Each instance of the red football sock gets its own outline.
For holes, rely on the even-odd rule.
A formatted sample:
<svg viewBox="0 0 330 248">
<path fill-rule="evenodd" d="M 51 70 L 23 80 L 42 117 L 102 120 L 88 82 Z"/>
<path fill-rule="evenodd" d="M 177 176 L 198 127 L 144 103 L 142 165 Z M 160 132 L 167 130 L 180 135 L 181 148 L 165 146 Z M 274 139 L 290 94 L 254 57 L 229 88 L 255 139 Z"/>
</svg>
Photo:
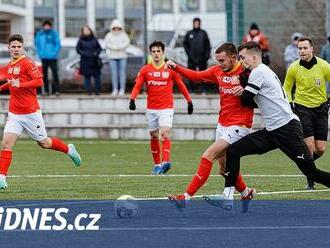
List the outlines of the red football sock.
<svg viewBox="0 0 330 248">
<path fill-rule="evenodd" d="M 1 150 L 0 157 L 0 174 L 7 176 L 6 175 L 11 163 L 12 157 L 12 151 L 6 150 Z"/>
<path fill-rule="evenodd" d="M 150 143 L 150 148 L 153 158 L 154 164 L 157 165 L 155 164 L 159 164 L 161 163 L 160 156 L 160 148 L 159 139 L 157 138 L 151 138 Z"/>
<path fill-rule="evenodd" d="M 207 180 L 210 174 L 213 164 L 213 162 L 203 157 L 202 157 L 196 174 L 191 181 L 186 190 L 186 194 L 187 193 L 191 196 L 193 196 L 198 190 Z"/>
<path fill-rule="evenodd" d="M 64 153 L 68 153 L 69 148 L 68 145 L 67 145 L 60 139 L 56 137 L 53 137 L 51 138 L 52 142 L 51 149 L 63 152 Z"/>
<path fill-rule="evenodd" d="M 239 174 L 236 181 L 235 188 L 237 191 L 241 193 L 242 192 L 246 189 L 247 186 L 243 179 L 242 175 L 241 174 L 240 172 Z"/>
<path fill-rule="evenodd" d="M 164 138 L 162 142 L 162 161 L 170 161 L 170 156 L 171 146 L 171 142 L 169 138 Z"/>
</svg>

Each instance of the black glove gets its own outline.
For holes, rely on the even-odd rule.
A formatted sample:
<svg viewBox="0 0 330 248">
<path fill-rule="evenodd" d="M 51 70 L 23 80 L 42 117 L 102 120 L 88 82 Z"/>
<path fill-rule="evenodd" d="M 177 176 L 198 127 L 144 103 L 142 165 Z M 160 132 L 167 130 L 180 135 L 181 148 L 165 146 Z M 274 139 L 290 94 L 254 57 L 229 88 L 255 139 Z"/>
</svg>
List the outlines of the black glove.
<svg viewBox="0 0 330 248">
<path fill-rule="evenodd" d="M 130 99 L 129 108 L 131 110 L 136 110 L 135 100 L 134 99 Z"/>
<path fill-rule="evenodd" d="M 188 115 L 191 115 L 193 112 L 193 103 L 192 102 L 188 102 Z"/>
</svg>

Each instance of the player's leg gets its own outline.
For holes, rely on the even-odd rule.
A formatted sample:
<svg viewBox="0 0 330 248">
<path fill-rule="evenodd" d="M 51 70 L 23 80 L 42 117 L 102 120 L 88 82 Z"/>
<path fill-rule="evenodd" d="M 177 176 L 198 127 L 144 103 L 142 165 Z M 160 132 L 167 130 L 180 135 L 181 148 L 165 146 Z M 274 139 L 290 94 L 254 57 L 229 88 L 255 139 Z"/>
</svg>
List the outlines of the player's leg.
<svg viewBox="0 0 330 248">
<path fill-rule="evenodd" d="M 159 119 L 160 133 L 160 137 L 162 145 L 162 173 L 166 173 L 172 166 L 170 158 L 171 152 L 171 145 L 170 132 L 172 127 L 173 119 L 174 112 L 173 109 L 165 109 L 159 111 Z"/>
<path fill-rule="evenodd" d="M 11 113 L 8 113 L 8 115 L 3 135 L 2 144 L 0 155 L 0 189 L 4 189 L 7 188 L 6 176 L 11 163 L 12 157 L 12 149 L 15 144 L 17 139 L 21 134 L 23 130 L 23 128 L 21 124 L 19 119 L 19 115 L 15 115 Z"/>
<path fill-rule="evenodd" d="M 150 138 L 150 151 L 152 155 L 153 159 L 153 165 L 152 174 L 156 175 L 162 173 L 161 164 L 160 152 L 159 133 L 159 119 L 158 114 L 156 110 L 151 110 L 147 109 L 146 113 L 146 117 L 147 119 Z"/>
<path fill-rule="evenodd" d="M 159 137 L 159 129 L 153 131 L 149 131 L 150 137 L 150 150 L 153 158 L 153 162 L 154 166 L 153 167 L 152 174 L 157 175 L 157 174 L 161 174 L 162 169 L 161 168 L 160 148 Z"/>
<path fill-rule="evenodd" d="M 213 196 L 205 196 L 203 197 L 206 201 L 212 205 L 221 207 L 227 210 L 231 210 L 233 203 L 233 199 L 235 188 L 236 182 L 239 174 L 240 166 L 240 158 L 247 155 L 258 154 L 262 154 L 267 152 L 276 148 L 276 146 L 272 141 L 269 132 L 264 129 L 250 134 L 242 138 L 228 147 L 226 154 L 226 166 L 225 187 L 223 193 L 220 195 L 212 197 Z"/>
<path fill-rule="evenodd" d="M 56 137 L 48 137 L 42 116 L 41 112 L 39 110 L 38 112 L 26 115 L 21 115 L 22 121 L 22 125 L 30 137 L 37 142 L 39 146 L 46 149 L 50 149 L 62 152 L 67 154 L 71 158 L 73 162 L 75 167 L 79 167 L 81 164 L 81 157 L 73 144 L 68 145 L 60 139 Z"/>
<path fill-rule="evenodd" d="M 205 183 L 207 180 L 211 172 L 213 164 L 213 161 L 223 156 L 226 150 L 229 145 L 225 140 L 221 139 L 214 143 L 209 147 L 206 150 L 203 154 L 200 160 L 197 171 L 195 175 L 190 182 L 187 187 L 184 194 L 178 195 L 169 195 L 168 198 L 175 203 L 178 208 L 182 208 L 186 207 L 186 204 Z"/>
<path fill-rule="evenodd" d="M 313 109 L 311 109 L 299 104 L 295 104 L 295 112 L 299 118 L 301 123 L 305 142 L 311 155 L 312 156 L 313 156 L 315 149 L 315 137 L 314 137 L 316 129 L 315 126 L 316 121 L 314 120 L 318 118 L 313 111 Z M 309 178 L 307 178 L 307 182 L 306 189 L 312 190 L 315 189 L 315 185 L 313 181 Z M 315 153 L 315 159 L 319 158 L 318 157 Z"/>
<path fill-rule="evenodd" d="M 273 132 L 279 148 L 291 159 L 296 163 L 298 167 L 303 173 L 306 176 L 315 182 L 320 183 L 330 188 L 330 173 L 321 170 L 316 168 L 314 161 L 308 149 L 306 144 L 303 139 L 303 135 L 300 123 L 295 120 L 293 120 L 283 127 Z"/>
<path fill-rule="evenodd" d="M 231 144 L 237 141 L 243 137 L 251 133 L 251 129 L 245 127 L 237 126 L 230 126 L 226 127 L 219 124 L 218 125 L 216 131 L 216 141 L 220 140 L 221 139 L 225 140 L 229 144 Z M 242 176 L 240 172 L 239 174 L 236 183 L 235 188 L 237 191 L 241 193 L 242 199 L 247 199 L 248 196 L 253 197 L 252 193 L 255 193 L 255 189 L 249 189 L 244 181 Z M 220 175 L 224 176 L 225 174 L 225 163 L 226 157 L 225 155 L 221 157 L 218 160 Z"/>
<path fill-rule="evenodd" d="M 12 149 L 15 144 L 18 137 L 17 133 L 12 133 L 6 132 L 3 137 L 1 150 L 0 157 L 0 190 L 3 189 L 7 188 L 6 176 L 11 163 L 12 157 Z"/>
</svg>

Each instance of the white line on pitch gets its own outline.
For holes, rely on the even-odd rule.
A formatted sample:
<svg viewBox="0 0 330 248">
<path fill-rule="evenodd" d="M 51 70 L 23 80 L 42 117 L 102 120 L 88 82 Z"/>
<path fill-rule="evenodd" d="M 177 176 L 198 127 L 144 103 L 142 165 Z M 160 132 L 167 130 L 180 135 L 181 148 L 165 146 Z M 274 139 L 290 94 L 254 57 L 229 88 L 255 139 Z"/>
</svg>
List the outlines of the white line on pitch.
<svg viewBox="0 0 330 248">
<path fill-rule="evenodd" d="M 45 174 L 44 175 L 40 174 L 35 174 L 37 175 L 11 175 L 7 177 L 12 178 L 67 178 L 71 177 L 98 178 L 128 178 L 151 177 L 155 178 L 180 177 L 191 177 L 195 175 L 189 174 L 175 174 L 161 175 L 157 176 L 148 174 L 130 174 L 132 175 L 126 174 L 112 175 L 110 174 L 106 175 L 102 175 L 96 174 L 98 175 L 81 174 L 83 175 L 75 174 L 55 174 L 51 175 Z M 298 174 L 278 174 L 280 175 L 274 174 L 247 174 L 242 176 L 247 177 L 299 177 L 305 177 L 304 175 Z M 220 175 L 210 175 L 210 177 L 220 177 Z"/>
</svg>

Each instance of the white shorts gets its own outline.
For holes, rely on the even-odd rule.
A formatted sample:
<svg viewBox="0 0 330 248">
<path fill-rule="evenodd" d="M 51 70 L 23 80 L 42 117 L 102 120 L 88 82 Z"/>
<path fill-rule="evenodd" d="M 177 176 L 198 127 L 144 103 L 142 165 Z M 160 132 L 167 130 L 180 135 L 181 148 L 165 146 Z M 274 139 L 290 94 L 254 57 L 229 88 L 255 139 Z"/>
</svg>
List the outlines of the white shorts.
<svg viewBox="0 0 330 248">
<path fill-rule="evenodd" d="M 238 126 L 230 126 L 226 127 L 221 125 L 222 124 L 218 124 L 216 131 L 216 141 L 222 139 L 231 144 L 237 141 L 247 135 L 251 133 L 251 129 L 249 128 Z"/>
<path fill-rule="evenodd" d="M 42 116 L 41 111 L 39 111 L 34 113 L 28 114 L 14 114 L 10 112 L 9 111 L 8 115 L 4 130 L 4 133 L 14 133 L 18 135 L 19 136 L 21 135 L 24 129 L 25 129 L 27 133 L 33 140 L 40 141 L 46 138 L 47 134 Z"/>
<path fill-rule="evenodd" d="M 147 121 L 148 123 L 148 127 L 149 131 L 154 131 L 160 128 L 161 127 L 167 127 L 172 128 L 173 119 L 174 111 L 173 109 L 162 109 L 158 110 L 152 109 L 147 109 L 146 114 Z"/>
</svg>

